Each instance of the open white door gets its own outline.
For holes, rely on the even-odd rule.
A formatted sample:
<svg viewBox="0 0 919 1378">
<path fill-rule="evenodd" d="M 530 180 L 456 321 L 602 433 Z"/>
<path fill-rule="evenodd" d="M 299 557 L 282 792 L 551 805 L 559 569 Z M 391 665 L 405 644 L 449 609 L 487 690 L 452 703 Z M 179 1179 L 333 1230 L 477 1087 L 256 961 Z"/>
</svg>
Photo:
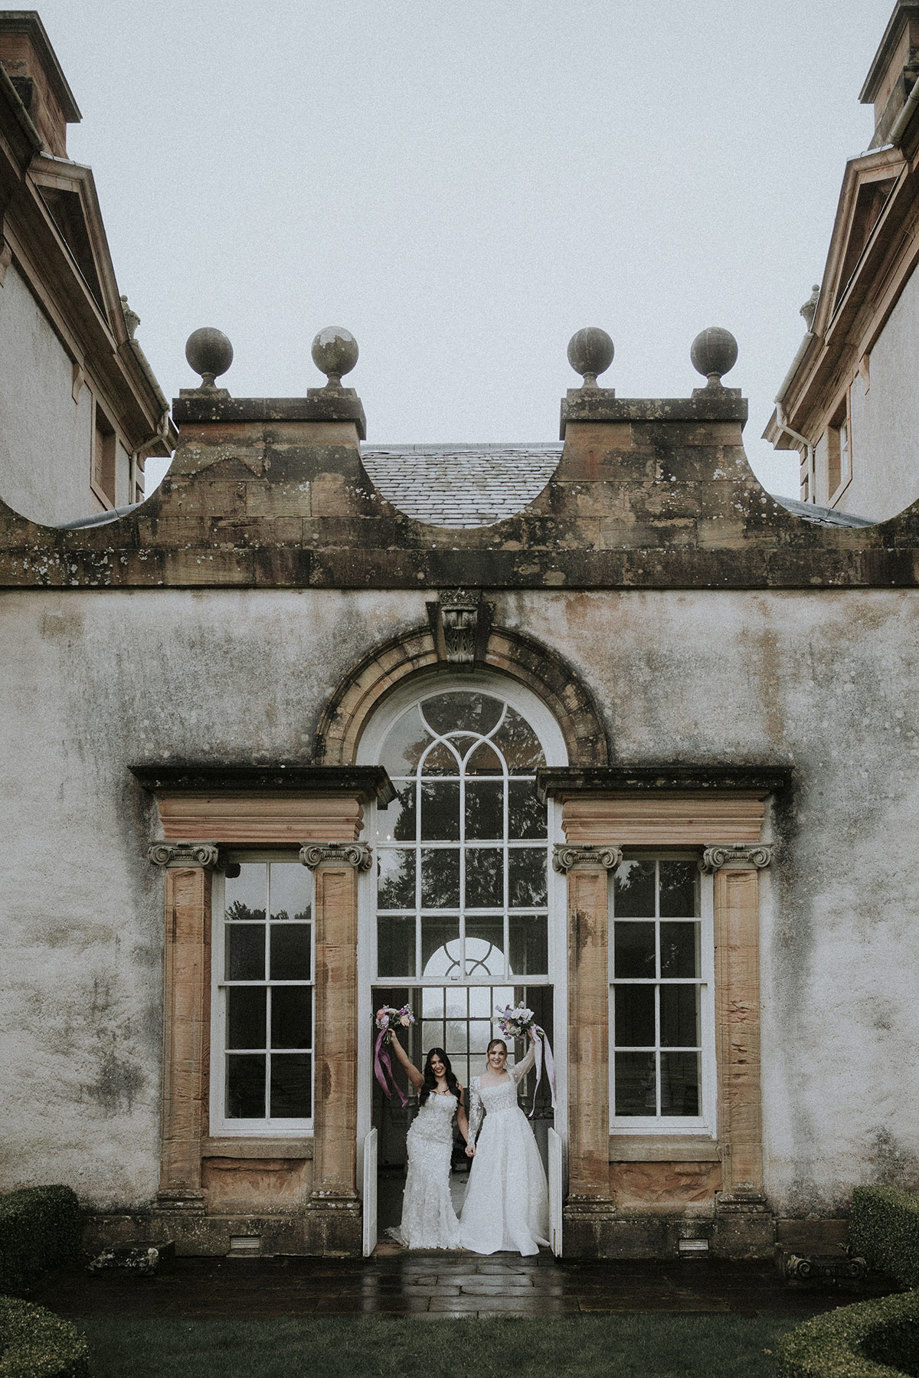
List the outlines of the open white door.
<svg viewBox="0 0 919 1378">
<path fill-rule="evenodd" d="M 558 1257 L 562 1254 L 563 1163 L 562 1138 L 553 1127 L 549 1127 L 547 1136 L 548 1140 L 548 1176 L 550 1227 L 550 1241 L 553 1254 Z"/>
<path fill-rule="evenodd" d="M 365 1137 L 363 1148 L 363 1183 L 362 1206 L 363 1256 L 371 1256 L 377 1241 L 377 1166 L 378 1150 L 377 1146 L 378 1130 L 374 1126 Z"/>
</svg>

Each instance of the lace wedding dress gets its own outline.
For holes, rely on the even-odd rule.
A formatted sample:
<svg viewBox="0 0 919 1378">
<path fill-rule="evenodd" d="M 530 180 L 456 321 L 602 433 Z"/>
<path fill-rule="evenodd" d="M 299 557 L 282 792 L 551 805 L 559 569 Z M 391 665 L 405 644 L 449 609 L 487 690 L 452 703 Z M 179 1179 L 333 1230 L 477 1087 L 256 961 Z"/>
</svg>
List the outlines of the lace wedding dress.
<svg viewBox="0 0 919 1378">
<path fill-rule="evenodd" d="M 457 1249 L 459 1245 L 459 1224 L 451 1202 L 450 1189 L 450 1165 L 457 1100 L 451 1093 L 442 1095 L 431 1092 L 420 1109 L 407 1134 L 408 1170 L 404 1193 L 401 1226 L 391 1232 L 398 1242 L 411 1249 Z"/>
<path fill-rule="evenodd" d="M 540 1245 L 548 1245 L 549 1221 L 547 1178 L 530 1124 L 517 1102 L 517 1084 L 533 1064 L 532 1052 L 496 1084 L 481 1084 L 481 1078 L 473 1078 L 470 1088 L 470 1137 L 475 1139 L 485 1111 L 484 1124 L 477 1142 L 460 1222 L 461 1247 L 482 1254 L 513 1250 L 523 1255 L 537 1254 Z"/>
</svg>

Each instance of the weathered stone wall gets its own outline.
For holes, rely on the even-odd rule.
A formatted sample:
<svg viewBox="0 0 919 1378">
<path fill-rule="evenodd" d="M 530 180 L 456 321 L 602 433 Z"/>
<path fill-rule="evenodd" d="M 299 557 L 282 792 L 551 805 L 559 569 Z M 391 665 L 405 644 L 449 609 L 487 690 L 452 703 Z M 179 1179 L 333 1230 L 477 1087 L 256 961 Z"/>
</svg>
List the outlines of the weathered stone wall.
<svg viewBox="0 0 919 1378">
<path fill-rule="evenodd" d="M 5 364 L 0 374 L 0 469 L 3 499 L 19 513 L 35 521 L 51 523 L 68 521 L 102 506 L 91 498 L 89 483 L 92 442 L 92 400 L 88 388 L 81 387 L 76 402 L 72 395 L 74 364 L 14 264 L 9 265 L 0 290 L 0 350 Z M 128 494 L 119 500 L 130 501 Z"/>
<path fill-rule="evenodd" d="M 162 990 L 162 873 L 143 858 L 154 828 L 152 806 L 127 767 L 139 763 L 308 761 L 319 716 L 340 680 L 382 640 L 426 623 L 430 590 L 346 592 L 302 589 L 176 590 L 10 590 L 1 596 L 5 642 L 18 648 L 4 671 L 0 731 L 6 770 L 0 824 L 6 847 L 3 900 L 13 938 L 5 943 L 0 1023 L 6 1031 L 0 1089 L 5 1110 L 0 1186 L 62 1179 L 100 1207 L 142 1205 L 158 1185 Z M 765 1178 L 770 1204 L 780 1213 L 835 1212 L 857 1180 L 919 1180 L 914 1135 L 918 1017 L 914 993 L 915 849 L 919 604 L 910 590 L 666 590 L 585 592 L 538 589 L 488 594 L 496 623 L 542 641 L 576 667 L 595 695 L 616 763 L 792 764 L 794 787 L 774 817 L 777 860 L 764 874 L 761 949 Z"/>
</svg>

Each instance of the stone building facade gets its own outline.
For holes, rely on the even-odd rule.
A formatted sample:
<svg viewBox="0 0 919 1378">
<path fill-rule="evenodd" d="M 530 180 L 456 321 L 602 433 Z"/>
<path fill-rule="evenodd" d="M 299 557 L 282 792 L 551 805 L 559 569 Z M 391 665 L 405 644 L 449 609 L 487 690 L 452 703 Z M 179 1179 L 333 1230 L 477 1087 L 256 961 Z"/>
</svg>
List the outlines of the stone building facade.
<svg viewBox="0 0 919 1378">
<path fill-rule="evenodd" d="M 372 1011 L 383 998 L 409 999 L 418 1017 L 413 1053 L 445 1041 L 464 1077 L 477 1072 L 495 1001 L 522 995 L 552 1032 L 559 1072 L 555 1112 L 541 1090 L 534 1122 L 552 1167 L 554 1247 L 571 1256 L 662 1256 L 704 1248 L 723 1256 L 766 1255 L 778 1241 L 814 1248 L 839 1231 L 856 1182 L 917 1183 L 914 985 L 919 519 L 915 508 L 880 526 L 852 525 L 819 509 L 792 514 L 762 490 L 743 457 L 744 399 L 720 380 L 734 353 L 724 332 L 703 332 L 693 358 L 709 382 L 684 399 L 625 400 L 595 383 L 604 362 L 602 333 L 585 332 L 571 353 L 586 382 L 564 398 L 559 447 L 408 451 L 364 448 L 364 409 L 340 378 L 356 355 L 346 336 L 316 349 L 331 382 L 296 399 L 236 399 L 211 381 L 174 402 L 180 441 L 169 476 L 153 499 L 102 526 L 50 530 L 0 507 L 0 574 L 6 641 L 18 650 L 3 676 L 5 921 L 2 1185 L 68 1180 L 94 1213 L 94 1237 L 174 1237 L 184 1251 L 359 1252 L 386 1221 L 373 1158 L 386 1167 L 405 1127 L 373 1086 Z M 208 336 L 192 357 L 210 374 Z"/>
<path fill-rule="evenodd" d="M 875 128 L 868 151 L 847 162 L 823 276 L 803 309 L 807 331 L 781 388 L 765 435 L 777 448 L 796 450 L 801 454 L 801 499 L 879 521 L 894 516 L 919 498 L 919 406 L 913 384 L 914 362 L 919 351 L 919 232 L 916 215 L 919 168 L 919 4 L 914 0 L 898 0 L 860 94 L 862 103 L 873 105 Z"/>
<path fill-rule="evenodd" d="M 176 441 L 167 403 L 134 334 L 139 319 L 119 295 L 91 170 L 68 158 L 67 125 L 80 121 L 79 109 L 38 15 L 32 11 L 1 11 L 0 16 L 0 356 L 0 466 L 5 500 L 26 516 L 53 524 L 132 504 L 143 498 L 145 458 L 169 455 Z"/>
</svg>

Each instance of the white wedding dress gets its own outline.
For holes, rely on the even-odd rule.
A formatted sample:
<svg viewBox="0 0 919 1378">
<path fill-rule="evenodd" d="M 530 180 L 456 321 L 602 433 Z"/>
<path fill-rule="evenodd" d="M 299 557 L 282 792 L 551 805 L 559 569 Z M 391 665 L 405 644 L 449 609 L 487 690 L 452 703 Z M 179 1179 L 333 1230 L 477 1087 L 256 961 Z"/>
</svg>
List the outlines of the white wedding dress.
<svg viewBox="0 0 919 1378">
<path fill-rule="evenodd" d="M 482 1254 L 506 1251 L 527 1255 L 537 1254 L 541 1245 L 548 1245 L 549 1219 L 547 1179 L 532 1129 L 517 1100 L 517 1084 L 534 1063 L 532 1048 L 525 1059 L 496 1084 L 482 1084 L 480 1078 L 473 1078 L 470 1088 L 470 1136 L 475 1139 L 485 1111 L 484 1124 L 478 1137 L 460 1222 L 461 1247 Z"/>
<path fill-rule="evenodd" d="M 453 1094 L 439 1094 L 431 1092 L 420 1109 L 407 1134 L 408 1170 L 404 1191 L 401 1227 L 391 1232 L 398 1242 L 411 1249 L 457 1249 L 459 1245 L 459 1223 L 451 1202 L 450 1189 L 450 1167 L 457 1099 Z"/>
</svg>

